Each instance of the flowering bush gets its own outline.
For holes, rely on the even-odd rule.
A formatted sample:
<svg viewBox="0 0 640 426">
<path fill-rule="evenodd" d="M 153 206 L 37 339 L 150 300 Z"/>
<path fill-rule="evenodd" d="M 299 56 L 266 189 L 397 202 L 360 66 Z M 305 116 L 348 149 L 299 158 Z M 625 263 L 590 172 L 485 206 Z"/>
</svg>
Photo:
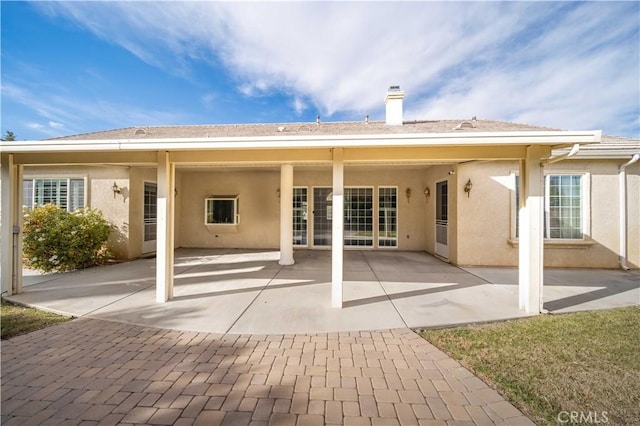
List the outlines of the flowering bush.
<svg viewBox="0 0 640 426">
<path fill-rule="evenodd" d="M 103 263 L 111 257 L 106 247 L 106 243 L 113 227 L 102 215 L 101 211 L 89 209 L 80 209 L 73 212 L 69 212 L 54 205 L 49 204 L 26 211 L 24 215 L 23 247 L 27 265 L 46 272 L 55 271 L 65 271 L 84 268 Z"/>
</svg>

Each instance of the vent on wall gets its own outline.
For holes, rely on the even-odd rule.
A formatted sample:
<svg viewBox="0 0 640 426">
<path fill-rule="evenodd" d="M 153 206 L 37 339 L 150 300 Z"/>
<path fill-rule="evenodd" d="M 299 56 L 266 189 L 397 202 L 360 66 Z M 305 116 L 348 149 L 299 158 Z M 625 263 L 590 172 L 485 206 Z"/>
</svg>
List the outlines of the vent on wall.
<svg viewBox="0 0 640 426">
<path fill-rule="evenodd" d="M 138 136 L 141 135 L 147 135 L 147 132 L 143 129 L 139 129 L 141 128 L 137 129 L 134 133 L 134 135 Z"/>
</svg>

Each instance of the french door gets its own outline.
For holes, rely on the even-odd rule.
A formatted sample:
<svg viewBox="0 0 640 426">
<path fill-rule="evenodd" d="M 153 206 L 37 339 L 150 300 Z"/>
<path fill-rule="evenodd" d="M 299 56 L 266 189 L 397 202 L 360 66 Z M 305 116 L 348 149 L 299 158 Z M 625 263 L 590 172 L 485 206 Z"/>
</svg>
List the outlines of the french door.
<svg viewBox="0 0 640 426">
<path fill-rule="evenodd" d="M 308 202 L 307 187 L 293 187 L 293 245 L 305 247 L 308 245 L 307 239 L 308 227 Z"/>
<path fill-rule="evenodd" d="M 329 187 L 315 187 L 313 190 L 313 242 L 314 246 L 330 246 L 332 241 L 332 220 L 333 216 L 332 195 L 332 189 Z"/>
<path fill-rule="evenodd" d="M 447 259 L 449 254 L 448 249 L 448 182 L 446 181 L 436 182 L 436 203 L 435 226 L 435 253 L 440 256 Z"/>
<path fill-rule="evenodd" d="M 313 244 L 317 247 L 330 246 L 332 242 L 332 221 L 335 214 L 344 214 L 344 245 L 354 247 L 373 247 L 374 236 L 373 223 L 373 187 L 354 187 L 344 188 L 344 212 L 334 212 L 332 204 L 332 187 L 314 187 L 313 192 Z"/>
<path fill-rule="evenodd" d="M 156 250 L 157 214 L 157 183 L 144 182 L 143 209 L 143 240 L 142 253 L 148 253 Z"/>
</svg>

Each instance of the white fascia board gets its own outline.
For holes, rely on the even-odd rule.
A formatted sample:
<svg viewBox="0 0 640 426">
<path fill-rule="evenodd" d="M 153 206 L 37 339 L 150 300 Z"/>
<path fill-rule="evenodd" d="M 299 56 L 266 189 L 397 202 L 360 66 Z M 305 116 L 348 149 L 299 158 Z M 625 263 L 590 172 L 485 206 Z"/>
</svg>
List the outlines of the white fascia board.
<svg viewBox="0 0 640 426">
<path fill-rule="evenodd" d="M 589 146 L 581 149 L 576 155 L 564 160 L 574 159 L 572 160 L 587 159 L 627 159 L 640 152 L 640 145 L 619 146 L 611 145 L 601 145 L 599 144 L 593 147 Z M 569 152 L 569 148 L 562 148 L 560 149 L 553 149 L 552 156 L 554 157 L 566 154 Z"/>
<path fill-rule="evenodd" d="M 164 138 L 108 140 L 13 141 L 0 143 L 0 152 L 14 153 L 37 152 L 145 151 L 204 150 L 233 149 L 270 149 L 354 147 L 468 146 L 531 145 L 551 145 L 557 148 L 565 145 L 599 143 L 601 139 L 601 131 L 524 131 L 522 132 L 482 132 L 461 134 L 456 133 L 389 134 L 367 135 L 347 135 L 285 136 L 190 138 Z"/>
<path fill-rule="evenodd" d="M 622 160 L 631 158 L 634 155 L 640 152 L 639 148 L 633 149 L 608 149 L 581 151 L 572 159 L 620 159 Z"/>
</svg>

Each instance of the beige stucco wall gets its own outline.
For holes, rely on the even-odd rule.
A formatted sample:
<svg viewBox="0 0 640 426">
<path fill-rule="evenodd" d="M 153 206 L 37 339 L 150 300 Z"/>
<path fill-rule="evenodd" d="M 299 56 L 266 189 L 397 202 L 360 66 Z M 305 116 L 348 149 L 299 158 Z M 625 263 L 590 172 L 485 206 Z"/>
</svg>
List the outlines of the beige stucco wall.
<svg viewBox="0 0 640 426">
<path fill-rule="evenodd" d="M 507 185 L 514 179 L 510 178 L 510 171 L 517 171 L 518 163 L 514 162 L 467 163 L 458 167 L 457 176 L 460 183 L 459 197 L 459 208 L 457 216 L 458 232 L 456 236 L 457 242 L 457 263 L 461 265 L 490 265 L 495 266 L 516 265 L 518 258 L 518 250 L 509 244 L 511 229 L 512 200 L 513 192 Z M 473 185 L 471 192 L 467 195 L 462 188 L 470 178 Z"/>
<path fill-rule="evenodd" d="M 234 171 L 227 170 L 215 171 L 180 171 L 181 187 L 178 201 L 182 214 L 177 227 L 180 234 L 180 244 L 184 247 L 262 248 L 277 248 L 279 244 L 279 201 L 276 195 L 276 190 L 279 186 L 279 172 L 267 170 L 254 169 Z M 204 210 L 204 199 L 211 195 L 239 195 L 239 225 L 205 225 Z"/>
<path fill-rule="evenodd" d="M 182 210 L 182 218 L 179 225 L 181 234 L 180 242 L 183 247 L 211 247 L 278 248 L 280 235 L 279 202 L 275 192 L 280 185 L 280 170 L 255 168 L 235 170 L 206 171 L 180 170 L 183 190 L 179 203 Z M 390 167 L 371 167 L 345 166 L 345 186 L 369 186 L 377 190 L 377 186 L 398 186 L 398 244 L 400 250 L 424 250 L 426 242 L 425 221 L 425 211 L 427 204 L 423 193 L 426 182 L 423 167 L 406 167 L 394 170 Z M 209 195 L 239 195 L 240 211 L 240 224 L 236 226 L 221 225 L 208 227 L 204 223 L 204 199 Z M 332 186 L 332 171 L 330 167 L 307 167 L 294 167 L 294 186 L 304 186 L 309 187 L 310 217 L 312 213 L 311 199 L 313 186 Z M 312 239 L 312 225 L 310 221 L 309 226 L 309 239 Z M 411 188 L 411 197 L 407 199 L 406 188 Z"/>
<path fill-rule="evenodd" d="M 488 162 L 459 165 L 457 173 L 460 188 L 470 178 L 474 186 L 468 199 L 462 190 L 458 191 L 459 204 L 457 244 L 457 263 L 461 265 L 479 265 L 516 266 L 518 261 L 518 246 L 509 243 L 513 236 L 515 210 L 512 172 L 518 172 L 518 162 Z M 623 162 L 616 160 L 599 161 L 568 160 L 545 166 L 545 173 L 587 172 L 584 195 L 588 197 L 586 237 L 588 244 L 563 244 L 545 243 L 544 262 L 547 267 L 577 267 L 618 268 L 619 242 L 619 219 L 618 166 Z M 639 200 L 640 183 L 638 166 L 628 167 L 628 229 L 629 265 L 637 269 L 640 264 Z"/>
<path fill-rule="evenodd" d="M 398 186 L 398 201 L 399 249 L 435 251 L 435 203 L 436 182 L 446 179 L 449 183 L 449 262 L 466 265 L 517 266 L 518 250 L 512 239 L 515 213 L 512 172 L 518 172 L 518 163 L 513 161 L 475 162 L 458 165 L 426 166 L 345 166 L 345 186 L 372 186 L 377 191 L 378 186 Z M 278 168 L 194 169 L 185 168 L 176 170 L 176 212 L 175 247 L 279 248 L 279 201 L 275 193 L 280 184 L 280 173 Z M 49 177 L 86 178 L 86 197 L 89 207 L 101 210 L 107 219 L 117 227 L 109 244 L 119 258 L 134 258 L 142 255 L 143 182 L 157 182 L 156 168 L 88 166 L 25 167 L 25 178 Z M 618 268 L 619 242 L 619 221 L 618 166 L 625 161 L 615 160 L 602 161 L 568 160 L 545 167 L 547 172 L 588 172 L 589 222 L 587 231 L 588 245 L 563 245 L 545 244 L 545 266 Z M 627 168 L 628 230 L 628 266 L 640 268 L 640 162 Z M 204 226 L 204 199 L 209 195 L 233 195 L 240 195 L 240 224 L 236 226 Z M 312 187 L 332 185 L 332 172 L 329 166 L 294 167 L 294 185 L 309 187 L 310 218 L 312 214 Z M 463 189 L 469 178 L 474 185 L 468 198 Z M 111 188 L 114 180 L 123 191 L 114 197 Z M 431 193 L 429 200 L 424 197 L 424 188 L 429 186 Z M 312 242 L 312 224 L 310 220 L 308 238 Z M 411 188 L 411 199 L 406 198 L 406 188 Z"/>
</svg>

